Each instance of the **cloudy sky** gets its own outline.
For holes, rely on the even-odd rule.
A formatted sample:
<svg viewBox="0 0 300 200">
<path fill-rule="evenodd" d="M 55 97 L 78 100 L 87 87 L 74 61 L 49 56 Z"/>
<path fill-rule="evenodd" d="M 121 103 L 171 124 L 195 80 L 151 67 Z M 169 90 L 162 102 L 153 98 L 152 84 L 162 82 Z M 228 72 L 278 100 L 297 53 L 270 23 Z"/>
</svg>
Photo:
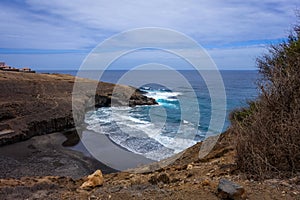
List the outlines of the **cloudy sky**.
<svg viewBox="0 0 300 200">
<path fill-rule="evenodd" d="M 284 40 L 292 26 L 296 21 L 295 13 L 300 7 L 300 0 L 251 0 L 247 1 L 237 0 L 215 0 L 211 1 L 199 0 L 153 0 L 149 1 L 135 0 L 74 0 L 70 1 L 54 0 L 49 1 L 33 0 L 0 0 L 0 59 L 13 66 L 31 66 L 35 69 L 46 70 L 55 69 L 78 69 L 88 53 L 100 43 L 113 35 L 130 29 L 146 27 L 157 27 L 171 29 L 182 33 L 195 40 L 205 48 L 220 69 L 255 69 L 255 58 L 265 51 L 265 45 L 275 44 Z M 160 61 L 163 54 L 150 52 L 141 52 L 124 59 L 123 69 L 135 64 L 135 58 L 151 57 L 150 61 Z M 167 59 L 172 61 L 172 55 Z M 181 68 L 177 64 L 176 68 Z"/>
</svg>

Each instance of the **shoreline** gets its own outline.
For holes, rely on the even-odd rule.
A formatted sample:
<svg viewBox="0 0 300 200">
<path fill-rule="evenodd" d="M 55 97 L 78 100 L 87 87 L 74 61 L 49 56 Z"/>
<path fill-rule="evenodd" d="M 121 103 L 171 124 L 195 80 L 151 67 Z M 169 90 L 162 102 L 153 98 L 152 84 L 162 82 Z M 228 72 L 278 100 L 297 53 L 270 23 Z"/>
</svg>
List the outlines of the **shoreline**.
<svg viewBox="0 0 300 200">
<path fill-rule="evenodd" d="M 119 171 L 122 171 L 138 167 L 155 162 L 157 161 L 146 158 L 140 154 L 134 153 L 119 145 L 110 139 L 108 135 L 103 134 L 88 130 L 83 130 L 82 132 L 80 141 L 76 145 L 68 147 L 73 150 L 78 151 L 82 153 L 86 156 L 91 156 L 95 159 L 104 164 L 110 167 Z"/>
<path fill-rule="evenodd" d="M 110 106 L 111 100 L 111 93 L 116 85 L 62 74 L 15 73 L 1 71 L 0 76 L 0 87 L 1 91 L 0 96 L 0 167 L 0 178 L 18 178 L 26 176 L 45 176 L 49 175 L 60 176 L 69 176 L 73 178 L 80 178 L 92 173 L 95 170 L 100 169 L 105 173 L 117 172 L 118 171 L 107 166 L 90 156 L 86 156 L 80 151 L 73 150 L 69 147 L 79 142 L 80 137 L 70 134 L 65 131 L 73 128 L 78 124 L 82 123 L 86 112 L 91 106 L 94 98 L 94 107 L 101 107 Z M 118 169 L 119 164 L 123 167 L 121 169 L 132 167 L 132 165 L 125 164 L 131 159 L 121 160 L 129 153 L 120 149 L 108 139 L 103 137 L 102 146 L 108 148 L 108 165 L 112 161 L 118 165 L 112 165 Z M 149 98 L 140 93 L 137 89 L 129 86 L 119 85 L 122 89 L 122 94 L 125 96 L 131 94 L 129 101 L 129 106 L 142 105 L 151 105 L 156 103 L 154 99 Z M 73 92 L 75 81 L 81 85 L 75 100 L 76 105 L 76 109 L 73 108 Z M 112 154 L 118 161 L 109 159 L 112 149 L 120 153 L 123 157 Z M 97 85 L 96 92 L 89 87 Z M 138 158 L 139 162 L 144 163 L 143 158 Z M 135 156 L 129 156 L 135 160 Z M 120 101 L 121 106 L 124 102 Z"/>
<path fill-rule="evenodd" d="M 108 174 L 143 166 L 144 165 L 156 162 L 141 155 L 131 152 L 128 150 L 112 141 L 107 135 L 97 133 L 87 130 L 83 130 L 79 136 L 74 128 L 63 132 L 57 132 L 33 137 L 27 140 L 3 146 L 0 147 L 0 179 L 7 178 L 35 177 L 38 176 L 63 176 L 70 177 L 74 179 L 78 179 L 90 174 L 99 168 L 104 174 Z"/>
</svg>

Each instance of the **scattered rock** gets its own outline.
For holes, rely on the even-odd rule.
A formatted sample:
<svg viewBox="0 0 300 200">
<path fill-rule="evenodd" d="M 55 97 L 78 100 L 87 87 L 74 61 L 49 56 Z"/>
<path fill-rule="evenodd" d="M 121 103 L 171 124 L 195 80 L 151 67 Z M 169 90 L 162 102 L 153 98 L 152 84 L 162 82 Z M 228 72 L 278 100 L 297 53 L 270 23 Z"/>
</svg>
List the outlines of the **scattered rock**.
<svg viewBox="0 0 300 200">
<path fill-rule="evenodd" d="M 218 188 L 217 190 L 217 194 L 219 198 L 224 199 L 239 200 L 243 200 L 246 198 L 245 195 L 245 191 L 243 187 L 233 182 L 226 179 L 221 179 L 219 182 Z"/>
<path fill-rule="evenodd" d="M 157 184 L 161 182 L 165 184 L 166 184 L 170 183 L 170 179 L 168 174 L 164 173 L 163 173 L 158 176 L 155 175 L 150 177 L 149 182 L 152 184 Z"/>
<path fill-rule="evenodd" d="M 187 178 L 189 178 L 193 176 L 193 173 L 188 173 L 186 177 Z"/>
<path fill-rule="evenodd" d="M 283 180 L 280 184 L 283 186 L 288 187 L 292 187 L 288 182 L 284 181 Z"/>
<path fill-rule="evenodd" d="M 210 185 L 210 181 L 207 179 L 206 179 L 202 182 L 202 186 L 209 186 Z"/>
<path fill-rule="evenodd" d="M 89 198 L 89 200 L 96 200 L 98 198 L 94 195 L 91 195 Z"/>
<path fill-rule="evenodd" d="M 118 192 L 123 189 L 123 186 L 119 185 L 117 186 L 111 187 L 107 190 L 109 191 L 107 192 L 114 193 Z"/>
<path fill-rule="evenodd" d="M 292 178 L 289 180 L 290 184 L 295 184 L 300 185 L 300 176 L 295 176 L 297 177 Z"/>
<path fill-rule="evenodd" d="M 188 164 L 187 166 L 187 170 L 193 169 L 193 165 L 192 164 Z"/>
<path fill-rule="evenodd" d="M 99 186 L 103 185 L 104 180 L 103 177 L 101 170 L 98 170 L 96 171 L 92 174 L 87 177 L 87 181 L 86 181 L 79 187 L 82 189 L 92 189 Z"/>
</svg>

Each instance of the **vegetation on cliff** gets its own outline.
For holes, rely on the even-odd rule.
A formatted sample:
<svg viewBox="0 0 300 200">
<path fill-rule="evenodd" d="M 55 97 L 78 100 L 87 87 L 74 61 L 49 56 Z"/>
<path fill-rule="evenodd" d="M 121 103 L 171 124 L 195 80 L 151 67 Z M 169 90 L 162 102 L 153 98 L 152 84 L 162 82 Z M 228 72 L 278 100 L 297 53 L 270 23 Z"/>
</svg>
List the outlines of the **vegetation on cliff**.
<svg viewBox="0 0 300 200">
<path fill-rule="evenodd" d="M 260 89 L 259 97 L 254 101 L 250 102 L 248 108 L 242 108 L 231 113 L 232 129 L 237 136 L 236 146 L 237 154 L 237 164 L 239 169 L 253 177 L 260 178 L 268 178 L 275 177 L 292 176 L 300 172 L 300 24 L 296 25 L 286 41 L 278 45 L 274 45 L 269 48 L 269 52 L 258 59 L 257 61 L 260 77 L 257 83 Z"/>
</svg>

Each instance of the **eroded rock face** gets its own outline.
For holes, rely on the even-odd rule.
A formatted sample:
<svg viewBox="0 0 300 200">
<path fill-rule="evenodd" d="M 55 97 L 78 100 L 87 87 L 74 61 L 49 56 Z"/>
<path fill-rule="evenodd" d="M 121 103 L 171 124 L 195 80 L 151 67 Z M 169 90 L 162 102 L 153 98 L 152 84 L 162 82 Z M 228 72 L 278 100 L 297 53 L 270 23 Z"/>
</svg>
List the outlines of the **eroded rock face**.
<svg viewBox="0 0 300 200">
<path fill-rule="evenodd" d="M 92 189 L 96 187 L 100 187 L 99 186 L 103 185 L 104 181 L 104 180 L 101 170 L 98 170 L 96 171 L 92 174 L 88 176 L 86 181 L 80 186 L 81 189 L 85 189 L 87 190 Z"/>
<path fill-rule="evenodd" d="M 219 198 L 224 199 L 237 200 L 241 200 L 246 199 L 245 196 L 245 191 L 243 187 L 233 182 L 226 179 L 221 179 L 219 183 L 217 191 L 218 195 Z"/>
<path fill-rule="evenodd" d="M 27 139 L 33 136 L 66 130 L 75 126 L 74 120 L 77 124 L 83 123 L 86 111 L 95 107 L 102 107 L 111 106 L 113 92 L 116 85 L 110 83 L 98 82 L 91 80 L 81 78 L 75 81 L 82 83 L 77 91 L 75 99 L 72 95 L 75 77 L 69 75 L 51 74 L 41 74 L 19 73 L 0 71 L 0 146 L 1 145 L 12 143 Z M 144 96 L 137 89 L 127 86 L 118 86 L 122 89 L 114 96 L 127 97 L 117 101 L 116 106 L 121 105 L 135 106 L 136 105 L 149 105 L 156 104 L 155 100 Z M 2 127 L 10 127 L 8 128 L 1 128 Z M 89 87 L 99 85 L 96 87 Z M 74 103 L 75 107 L 71 105 Z"/>
</svg>

